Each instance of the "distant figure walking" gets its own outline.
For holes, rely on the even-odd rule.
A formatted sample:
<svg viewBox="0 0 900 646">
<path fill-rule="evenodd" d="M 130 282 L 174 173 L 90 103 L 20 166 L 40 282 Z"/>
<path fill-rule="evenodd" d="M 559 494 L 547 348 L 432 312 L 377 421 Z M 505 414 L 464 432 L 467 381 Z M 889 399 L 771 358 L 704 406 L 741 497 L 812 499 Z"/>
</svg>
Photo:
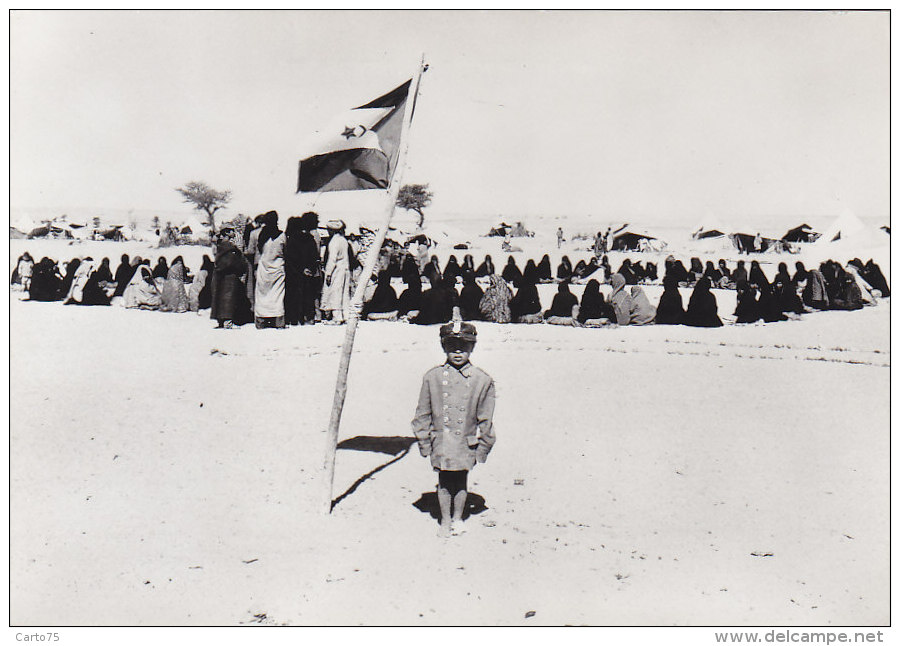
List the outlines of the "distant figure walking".
<svg viewBox="0 0 900 646">
<path fill-rule="evenodd" d="M 565 241 L 564 234 L 562 227 L 559 227 L 556 233 L 557 237 L 558 248 L 561 248 L 562 244 Z"/>
</svg>

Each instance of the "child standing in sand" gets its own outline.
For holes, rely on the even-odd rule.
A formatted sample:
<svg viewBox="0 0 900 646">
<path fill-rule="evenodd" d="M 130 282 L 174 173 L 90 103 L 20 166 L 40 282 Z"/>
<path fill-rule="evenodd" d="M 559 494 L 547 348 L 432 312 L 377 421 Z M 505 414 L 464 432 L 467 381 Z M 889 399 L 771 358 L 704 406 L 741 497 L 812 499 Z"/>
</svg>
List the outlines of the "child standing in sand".
<svg viewBox="0 0 900 646">
<path fill-rule="evenodd" d="M 446 355 L 445 363 L 430 370 L 425 374 L 412 426 L 423 457 L 430 457 L 433 469 L 438 472 L 437 494 L 441 513 L 441 536 L 456 535 L 464 532 L 461 524 L 467 496 L 467 474 L 477 463 L 484 463 L 495 441 L 492 423 L 495 400 L 494 382 L 487 373 L 471 364 L 469 359 L 476 342 L 476 327 L 469 323 L 455 320 L 439 328 L 441 343 Z"/>
</svg>

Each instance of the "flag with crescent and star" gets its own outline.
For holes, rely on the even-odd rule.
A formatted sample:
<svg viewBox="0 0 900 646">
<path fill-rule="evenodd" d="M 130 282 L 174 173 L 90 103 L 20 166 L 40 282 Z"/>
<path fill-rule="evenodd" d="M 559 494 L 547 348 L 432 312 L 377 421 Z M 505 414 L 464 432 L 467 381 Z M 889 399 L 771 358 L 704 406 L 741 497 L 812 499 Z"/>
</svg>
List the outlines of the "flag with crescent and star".
<svg viewBox="0 0 900 646">
<path fill-rule="evenodd" d="M 337 118 L 319 132 L 317 137 L 306 146 L 299 164 L 297 192 L 317 192 L 370 189 L 384 189 L 388 187 L 398 159 L 403 118 L 407 104 L 411 80 L 388 93 L 368 103 L 351 110 Z"/>
</svg>

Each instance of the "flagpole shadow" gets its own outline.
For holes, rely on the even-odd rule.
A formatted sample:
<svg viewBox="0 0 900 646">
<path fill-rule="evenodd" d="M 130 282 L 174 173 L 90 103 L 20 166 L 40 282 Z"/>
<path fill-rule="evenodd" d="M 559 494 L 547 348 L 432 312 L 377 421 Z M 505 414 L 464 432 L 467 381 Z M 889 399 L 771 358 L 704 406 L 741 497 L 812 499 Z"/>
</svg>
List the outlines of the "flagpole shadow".
<svg viewBox="0 0 900 646">
<path fill-rule="evenodd" d="M 331 502 L 331 511 L 341 502 L 356 491 L 359 486 L 374 475 L 400 460 L 408 454 L 412 445 L 417 441 L 415 437 L 382 437 L 358 436 L 341 442 L 337 447 L 338 449 L 355 450 L 383 453 L 394 456 L 391 460 L 362 475 L 344 492 Z"/>
</svg>

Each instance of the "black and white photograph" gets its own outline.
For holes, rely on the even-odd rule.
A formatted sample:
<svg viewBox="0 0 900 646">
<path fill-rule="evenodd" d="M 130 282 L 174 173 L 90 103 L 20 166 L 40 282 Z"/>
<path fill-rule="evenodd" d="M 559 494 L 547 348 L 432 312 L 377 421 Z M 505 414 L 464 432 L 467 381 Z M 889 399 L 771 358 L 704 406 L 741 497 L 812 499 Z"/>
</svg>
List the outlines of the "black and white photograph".
<svg viewBox="0 0 900 646">
<path fill-rule="evenodd" d="M 889 10 L 289 10 L 9 9 L 9 641 L 66 641 L 76 628 L 223 627 L 303 639 L 288 627 L 594 627 L 616 631 L 621 644 L 644 628 L 663 627 L 666 640 L 703 627 L 696 642 L 881 641 L 890 625 L 891 14 Z"/>
</svg>

